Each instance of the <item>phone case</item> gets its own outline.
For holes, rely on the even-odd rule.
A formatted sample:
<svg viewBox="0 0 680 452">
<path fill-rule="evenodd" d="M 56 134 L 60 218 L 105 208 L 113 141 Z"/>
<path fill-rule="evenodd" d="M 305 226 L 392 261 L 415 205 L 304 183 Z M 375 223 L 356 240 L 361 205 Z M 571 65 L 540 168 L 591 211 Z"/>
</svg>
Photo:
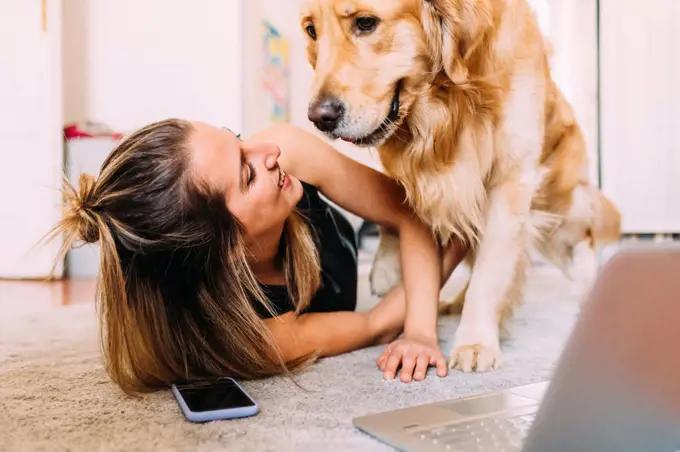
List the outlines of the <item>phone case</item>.
<svg viewBox="0 0 680 452">
<path fill-rule="evenodd" d="M 233 408 L 219 410 L 196 412 L 190 410 L 176 385 L 172 384 L 171 389 L 183 413 L 188 420 L 194 422 L 207 422 L 217 420 L 224 420 L 248 417 L 255 415 L 259 412 L 259 407 L 255 400 L 246 392 L 244 388 L 231 378 L 228 378 L 253 402 L 253 406 Z"/>
</svg>

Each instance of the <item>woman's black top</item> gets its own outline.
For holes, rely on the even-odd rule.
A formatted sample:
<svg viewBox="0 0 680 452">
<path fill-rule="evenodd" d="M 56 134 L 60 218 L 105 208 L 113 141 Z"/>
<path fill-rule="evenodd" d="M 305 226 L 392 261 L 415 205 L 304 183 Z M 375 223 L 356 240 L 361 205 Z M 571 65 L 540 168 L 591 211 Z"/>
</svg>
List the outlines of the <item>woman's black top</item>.
<svg viewBox="0 0 680 452">
<path fill-rule="evenodd" d="M 348 219 L 338 210 L 321 198 L 317 188 L 302 181 L 304 193 L 297 206 L 307 222 L 316 241 L 320 259 L 321 271 L 321 285 L 313 297 L 310 304 L 303 312 L 353 311 L 356 307 L 358 268 L 358 253 L 356 233 Z M 278 316 L 294 309 L 285 285 L 263 285 L 264 292 L 268 297 L 274 310 Z M 263 319 L 272 316 L 260 303 L 254 303 L 255 309 Z"/>
</svg>

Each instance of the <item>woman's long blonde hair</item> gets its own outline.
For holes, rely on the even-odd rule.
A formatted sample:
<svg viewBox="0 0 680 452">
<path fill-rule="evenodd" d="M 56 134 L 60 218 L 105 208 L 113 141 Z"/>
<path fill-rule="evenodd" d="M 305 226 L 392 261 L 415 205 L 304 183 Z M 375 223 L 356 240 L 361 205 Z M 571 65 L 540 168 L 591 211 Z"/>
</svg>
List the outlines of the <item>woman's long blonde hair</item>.
<svg viewBox="0 0 680 452">
<path fill-rule="evenodd" d="M 267 328 L 253 307 L 253 303 L 269 304 L 247 262 L 242 227 L 226 207 L 224 194 L 193 180 L 188 170 L 189 154 L 186 145 L 193 126 L 184 120 L 171 119 L 144 127 L 122 141 L 104 162 L 98 179 L 82 173 L 77 189 L 67 183 L 65 192 L 66 210 L 63 218 L 50 233 L 50 238 L 63 234 L 64 240 L 59 259 L 63 258 L 75 242 L 100 243 L 100 262 L 97 291 L 102 343 L 107 372 L 126 394 L 135 394 L 169 386 L 173 382 L 224 376 L 257 378 L 294 370 L 310 359 L 284 363 Z M 318 255 L 310 230 L 296 211 L 285 224 L 280 257 L 291 297 L 298 313 L 308 304 L 320 281 Z"/>
</svg>

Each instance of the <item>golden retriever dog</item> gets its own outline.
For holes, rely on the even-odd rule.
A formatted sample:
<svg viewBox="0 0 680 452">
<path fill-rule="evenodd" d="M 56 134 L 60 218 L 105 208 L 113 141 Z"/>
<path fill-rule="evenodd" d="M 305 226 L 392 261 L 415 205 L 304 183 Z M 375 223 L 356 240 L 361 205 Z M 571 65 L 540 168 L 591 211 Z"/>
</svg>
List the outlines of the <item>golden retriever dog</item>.
<svg viewBox="0 0 680 452">
<path fill-rule="evenodd" d="M 308 0 L 300 23 L 308 38 L 308 58 L 315 71 L 308 116 L 315 126 L 333 139 L 340 138 L 360 146 L 376 147 L 385 172 L 403 184 L 411 206 L 431 227 L 443 244 L 455 236 L 466 242 L 471 250 L 466 260 L 471 269 L 468 285 L 457 299 L 464 302 L 448 365 L 466 372 L 494 370 L 501 365 L 500 335 L 515 306 L 522 300 L 530 249 L 537 249 L 567 273 L 573 268 L 587 288 L 597 272 L 595 244 L 617 241 L 620 233 L 620 213 L 588 179 L 588 161 L 583 137 L 570 106 L 551 77 L 546 44 L 528 0 Z M 401 280 L 398 238 L 383 233 L 370 276 L 374 293 L 383 294 Z"/>
</svg>

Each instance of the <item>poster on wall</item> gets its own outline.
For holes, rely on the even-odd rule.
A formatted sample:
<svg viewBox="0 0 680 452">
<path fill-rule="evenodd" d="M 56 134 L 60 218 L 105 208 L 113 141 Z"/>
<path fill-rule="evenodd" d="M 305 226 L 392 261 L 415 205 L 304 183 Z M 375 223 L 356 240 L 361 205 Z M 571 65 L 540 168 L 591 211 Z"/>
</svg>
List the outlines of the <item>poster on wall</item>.
<svg viewBox="0 0 680 452">
<path fill-rule="evenodd" d="M 264 106 L 269 121 L 275 123 L 289 123 L 290 77 L 290 64 L 289 41 L 278 32 L 272 25 L 265 21 L 263 25 L 264 36 L 264 66 L 262 82 L 265 99 Z"/>
</svg>

